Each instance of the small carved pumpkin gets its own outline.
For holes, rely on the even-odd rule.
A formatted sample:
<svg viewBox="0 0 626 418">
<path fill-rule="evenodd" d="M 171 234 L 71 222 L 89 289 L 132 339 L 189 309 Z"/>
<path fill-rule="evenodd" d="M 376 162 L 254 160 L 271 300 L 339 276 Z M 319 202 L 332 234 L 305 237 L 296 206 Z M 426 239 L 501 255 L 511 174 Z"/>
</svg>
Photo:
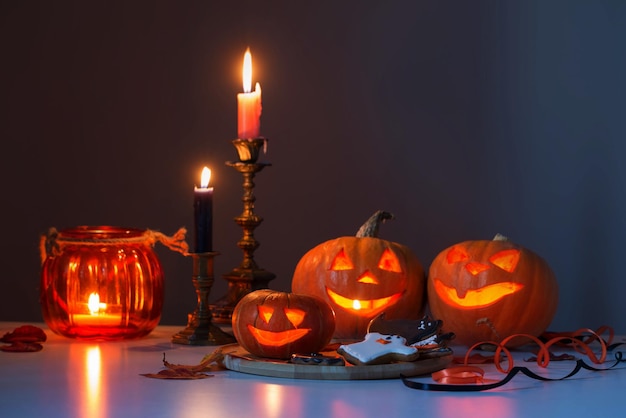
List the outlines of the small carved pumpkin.
<svg viewBox="0 0 626 418">
<path fill-rule="evenodd" d="M 548 327 L 556 311 L 558 300 L 558 285 L 554 274 L 545 260 L 531 251 L 513 243 L 499 234 L 491 241 L 487 240 L 467 241 L 452 246 L 439 253 L 430 266 L 427 284 L 429 305 L 433 316 L 443 321 L 443 329 L 456 335 L 456 343 L 470 345 L 484 341 L 499 341 L 513 334 L 529 334 L 537 337 Z"/>
<path fill-rule="evenodd" d="M 291 354 L 298 353 L 310 354 L 318 352 L 329 343 L 332 337 L 335 324 L 334 313 L 328 304 L 321 299 L 310 296 L 283 292 L 266 289 L 261 289 L 249 293 L 240 300 L 235 307 L 232 316 L 232 325 L 234 334 L 238 343 L 250 353 L 260 357 L 283 359 L 289 359 Z"/>
<path fill-rule="evenodd" d="M 417 319 L 421 317 L 425 293 L 425 277 L 422 265 L 409 248 L 403 245 L 378 238 L 378 226 L 383 221 L 394 217 L 388 212 L 378 211 L 360 228 L 355 237 L 350 236 L 337 238 L 320 244 L 307 252 L 298 262 L 292 280 L 292 291 L 321 297 L 328 302 L 335 312 L 336 318 L 335 339 L 362 339 L 367 332 L 367 326 L 372 319 L 384 311 L 388 319 Z"/>
</svg>

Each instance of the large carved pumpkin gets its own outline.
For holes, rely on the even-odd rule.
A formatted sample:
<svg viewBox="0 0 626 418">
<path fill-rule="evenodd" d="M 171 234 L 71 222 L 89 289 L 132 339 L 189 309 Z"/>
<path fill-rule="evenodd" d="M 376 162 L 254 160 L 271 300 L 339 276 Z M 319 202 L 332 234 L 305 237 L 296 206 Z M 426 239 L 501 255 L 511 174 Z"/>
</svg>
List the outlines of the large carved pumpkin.
<svg viewBox="0 0 626 418">
<path fill-rule="evenodd" d="M 336 318 L 335 339 L 362 339 L 366 334 L 369 321 L 384 311 L 387 319 L 401 318 L 416 319 L 421 317 L 425 293 L 425 277 L 423 267 L 417 258 L 408 247 L 397 243 L 377 238 L 379 224 L 384 220 L 394 218 L 389 212 L 378 211 L 361 227 L 356 236 L 340 237 L 320 244 L 307 252 L 298 262 L 292 280 L 292 292 L 319 296 L 328 302 L 335 312 Z"/>
<path fill-rule="evenodd" d="M 554 274 L 545 260 L 533 252 L 511 242 L 498 234 L 494 240 L 467 241 L 452 246 L 439 253 L 430 266 L 427 283 L 429 307 L 434 317 L 443 321 L 443 330 L 455 333 L 457 343 L 469 345 L 485 341 L 499 341 L 513 334 L 529 334 L 537 337 L 548 327 L 556 311 L 558 300 L 558 286 Z M 525 343 L 521 340 L 514 340 L 513 345 Z"/>
<path fill-rule="evenodd" d="M 250 292 L 240 300 L 235 307 L 232 316 L 232 322 L 233 332 L 238 343 L 245 349 L 252 354 L 262 357 L 281 359 L 289 359 L 291 354 L 298 353 L 310 354 L 318 352 L 329 343 L 332 337 L 335 323 L 333 311 L 325 301 L 311 296 L 294 294 L 266 289 Z"/>
</svg>

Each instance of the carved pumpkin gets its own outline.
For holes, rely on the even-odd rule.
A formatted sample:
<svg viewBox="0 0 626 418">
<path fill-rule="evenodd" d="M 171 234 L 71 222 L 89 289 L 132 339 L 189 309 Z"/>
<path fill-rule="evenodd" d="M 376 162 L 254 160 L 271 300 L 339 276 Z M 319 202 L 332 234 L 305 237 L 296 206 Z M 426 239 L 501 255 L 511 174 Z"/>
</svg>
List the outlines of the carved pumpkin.
<svg viewBox="0 0 626 418">
<path fill-rule="evenodd" d="M 513 334 L 523 333 L 538 336 L 548 327 L 556 311 L 558 300 L 558 285 L 554 274 L 545 260 L 531 251 L 509 241 L 500 234 L 491 241 L 487 240 L 467 241 L 452 246 L 439 253 L 430 266 L 427 284 L 429 305 L 433 316 L 443 321 L 443 330 L 455 333 L 457 343 L 469 345 L 484 341 L 499 341 Z"/>
<path fill-rule="evenodd" d="M 378 211 L 360 228 L 355 237 L 350 236 L 337 238 L 320 244 L 307 252 L 298 262 L 292 280 L 292 291 L 321 297 L 328 302 L 335 312 L 336 318 L 335 339 L 362 339 L 367 332 L 368 322 L 384 311 L 388 319 L 404 318 L 409 319 L 417 319 L 421 317 L 425 293 L 425 279 L 423 267 L 417 258 L 407 246 L 378 238 L 378 227 L 382 221 L 394 218 L 390 213 Z"/>
<path fill-rule="evenodd" d="M 249 293 L 240 300 L 235 307 L 232 316 L 232 325 L 234 334 L 238 343 L 245 349 L 252 354 L 262 357 L 281 359 L 289 359 L 292 353 L 303 353 L 308 354 L 318 352 L 329 343 L 332 337 L 335 324 L 334 313 L 330 307 L 325 301 L 311 296 L 282 292 L 266 289 L 261 289 Z"/>
</svg>

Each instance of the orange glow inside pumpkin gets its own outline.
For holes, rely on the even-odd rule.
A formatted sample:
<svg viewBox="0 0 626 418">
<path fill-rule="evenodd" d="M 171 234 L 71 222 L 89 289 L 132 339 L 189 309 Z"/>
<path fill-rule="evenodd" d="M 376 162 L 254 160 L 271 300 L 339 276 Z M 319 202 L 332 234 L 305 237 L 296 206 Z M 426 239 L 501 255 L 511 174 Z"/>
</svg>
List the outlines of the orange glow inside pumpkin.
<svg viewBox="0 0 626 418">
<path fill-rule="evenodd" d="M 300 309 L 292 308 L 284 308 L 284 312 L 290 323 L 295 327 L 299 326 L 303 321 L 305 317 L 306 312 Z M 258 311 L 259 315 L 265 323 L 269 323 L 274 313 L 274 308 L 270 306 L 262 305 L 258 305 Z"/>
<path fill-rule="evenodd" d="M 259 318 L 260 317 L 263 319 L 265 323 L 269 323 L 270 320 L 273 314 L 274 310 L 272 307 L 260 305 L 258 307 Z"/>
<path fill-rule="evenodd" d="M 514 272 L 516 268 L 519 261 L 520 255 L 520 251 L 515 249 L 511 249 L 507 250 L 503 250 L 493 255 L 488 259 L 491 263 L 508 272 Z"/>
<path fill-rule="evenodd" d="M 280 346 L 288 344 L 298 340 L 311 331 L 312 330 L 304 328 L 302 329 L 294 329 L 277 332 L 259 329 L 250 324 L 248 324 L 249 331 L 260 344 L 268 346 Z"/>
<path fill-rule="evenodd" d="M 488 258 L 490 262 L 503 270 L 510 272 L 514 272 L 520 259 L 520 251 L 516 249 L 508 249 L 506 250 L 502 250 Z M 463 262 L 469 260 L 469 256 L 465 250 L 460 248 L 454 247 L 447 252 L 446 259 L 447 263 L 451 264 L 459 262 Z M 476 262 L 468 262 L 465 267 L 471 274 L 475 275 L 485 270 L 489 269 L 489 266 Z"/>
<path fill-rule="evenodd" d="M 400 263 L 397 257 L 391 250 L 387 248 L 382 254 L 378 266 L 380 269 L 393 272 L 400 273 L 402 272 L 402 267 L 401 269 Z"/>
<path fill-rule="evenodd" d="M 458 291 L 454 288 L 446 285 L 439 279 L 435 279 L 434 286 L 437 293 L 447 304 L 465 309 L 475 309 L 489 306 L 497 302 L 506 296 L 514 293 L 522 289 L 524 285 L 513 282 L 505 282 L 490 284 L 477 289 L 469 289 L 463 295 L 459 295 Z M 489 257 L 489 262 L 506 272 L 513 273 L 517 267 L 520 257 L 520 251 L 516 249 L 508 249 L 500 251 Z M 446 261 L 450 264 L 460 262 L 465 262 L 469 260 L 469 255 L 466 250 L 462 248 L 454 247 L 447 252 L 446 257 Z M 475 276 L 482 272 L 491 269 L 489 265 L 478 262 L 471 261 L 466 263 L 464 267 L 471 275 Z"/>
<path fill-rule="evenodd" d="M 334 258 L 330 266 L 330 270 L 337 271 L 348 270 L 352 270 L 354 267 L 351 261 L 347 255 L 346 255 L 344 250 L 342 249 Z"/>
<path fill-rule="evenodd" d="M 434 285 L 435 289 L 440 298 L 445 301 L 448 305 L 455 306 L 462 309 L 474 309 L 486 307 L 494 304 L 506 296 L 515 293 L 525 287 L 522 284 L 513 282 L 505 282 L 497 283 L 485 286 L 478 289 L 468 289 L 463 297 L 459 296 L 457 291 L 452 287 L 445 285 L 440 279 L 434 279 Z"/>
<path fill-rule="evenodd" d="M 273 346 L 281 346 L 298 340 L 312 330 L 308 328 L 279 331 L 280 332 L 259 329 L 248 323 L 248 329 L 258 342 L 264 345 Z M 294 327 L 298 327 L 302 323 L 305 318 L 306 313 L 304 310 L 292 308 L 284 308 L 285 315 L 289 321 Z M 274 308 L 266 305 L 258 305 L 257 308 L 259 317 L 268 325 L 274 313 Z"/>
<path fill-rule="evenodd" d="M 387 297 L 368 300 L 358 300 L 343 296 L 327 288 L 327 293 L 330 299 L 337 305 L 344 309 L 352 311 L 363 316 L 367 316 L 382 310 L 386 307 L 396 303 L 403 293 L 397 293 Z M 378 269 L 396 273 L 403 273 L 400 261 L 395 253 L 387 247 L 382 253 L 377 265 Z M 345 271 L 354 269 L 354 265 L 343 248 L 334 256 L 329 269 L 333 271 Z M 379 280 L 368 269 L 357 278 L 358 283 L 375 285 L 379 284 Z"/>
<path fill-rule="evenodd" d="M 399 260 L 395 253 L 387 248 L 383 252 L 377 266 L 382 270 L 399 273 L 402 273 L 402 268 Z M 337 271 L 350 270 L 354 269 L 354 265 L 343 249 L 341 249 L 333 259 L 329 269 L 333 271 Z"/>
<path fill-rule="evenodd" d="M 286 308 L 285 310 L 285 314 L 290 322 L 296 327 L 297 327 L 301 324 L 305 317 L 306 312 L 300 309 Z"/>
<path fill-rule="evenodd" d="M 465 265 L 466 270 L 471 274 L 474 276 L 478 274 L 483 271 L 488 270 L 490 267 L 487 265 L 481 263 L 475 262 L 470 262 Z"/>
<path fill-rule="evenodd" d="M 378 284 L 378 281 L 374 275 L 372 275 L 369 271 L 365 271 L 357 280 L 357 282 L 361 283 L 372 284 Z"/>
<path fill-rule="evenodd" d="M 396 293 L 390 296 L 376 299 L 364 300 L 357 300 L 345 297 L 338 294 L 327 288 L 326 290 L 329 297 L 334 303 L 344 309 L 351 310 L 360 315 L 366 316 L 371 314 L 373 312 L 380 310 L 397 302 L 397 300 L 401 298 L 402 293 Z"/>
<path fill-rule="evenodd" d="M 454 247 L 447 253 L 446 258 L 447 263 L 450 264 L 458 262 L 467 261 L 469 258 L 468 254 L 464 250 L 460 248 Z"/>
</svg>

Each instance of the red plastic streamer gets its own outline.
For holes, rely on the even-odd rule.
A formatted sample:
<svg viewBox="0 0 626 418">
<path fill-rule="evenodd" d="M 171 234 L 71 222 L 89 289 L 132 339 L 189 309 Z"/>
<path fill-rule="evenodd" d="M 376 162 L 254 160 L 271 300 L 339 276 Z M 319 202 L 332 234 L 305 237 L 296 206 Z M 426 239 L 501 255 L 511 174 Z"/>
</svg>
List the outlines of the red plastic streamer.
<svg viewBox="0 0 626 418">
<path fill-rule="evenodd" d="M 602 364 L 606 361 L 607 352 L 623 344 L 611 344 L 614 336 L 613 329 L 608 326 L 604 326 L 595 331 L 585 328 L 573 332 L 561 333 L 546 333 L 540 338 L 526 334 L 515 334 L 508 337 L 499 342 L 491 341 L 480 342 L 470 347 L 463 359 L 463 365 L 450 367 L 434 373 L 432 377 L 436 384 L 414 382 L 401 375 L 403 383 L 408 387 L 413 389 L 443 391 L 482 391 L 499 387 L 510 381 L 516 374 L 521 373 L 531 378 L 543 381 L 554 381 L 563 380 L 575 375 L 581 369 L 596 371 L 611 369 L 624 360 L 621 352 L 615 352 L 616 362 L 607 368 L 596 368 L 588 365 L 581 359 L 577 360 L 574 369 L 564 377 L 556 378 L 548 378 L 538 375 L 525 367 L 516 367 L 510 351 L 505 345 L 515 338 L 525 338 L 539 346 L 535 360 L 540 367 L 545 368 L 549 365 L 550 360 L 555 358 L 550 352 L 550 348 L 554 346 L 565 346 L 585 355 L 593 364 Z M 484 378 L 484 370 L 477 366 L 473 366 L 469 364 L 484 363 L 493 359 L 496 370 L 506 374 L 503 380 L 487 382 Z M 477 353 L 472 354 L 473 350 L 486 345 L 496 346 L 493 357 L 489 358 Z M 601 348 L 599 357 L 589 345 L 597 341 Z M 508 366 L 506 370 L 501 364 L 506 359 Z M 600 336 L 608 332 L 608 337 L 606 341 Z"/>
</svg>

